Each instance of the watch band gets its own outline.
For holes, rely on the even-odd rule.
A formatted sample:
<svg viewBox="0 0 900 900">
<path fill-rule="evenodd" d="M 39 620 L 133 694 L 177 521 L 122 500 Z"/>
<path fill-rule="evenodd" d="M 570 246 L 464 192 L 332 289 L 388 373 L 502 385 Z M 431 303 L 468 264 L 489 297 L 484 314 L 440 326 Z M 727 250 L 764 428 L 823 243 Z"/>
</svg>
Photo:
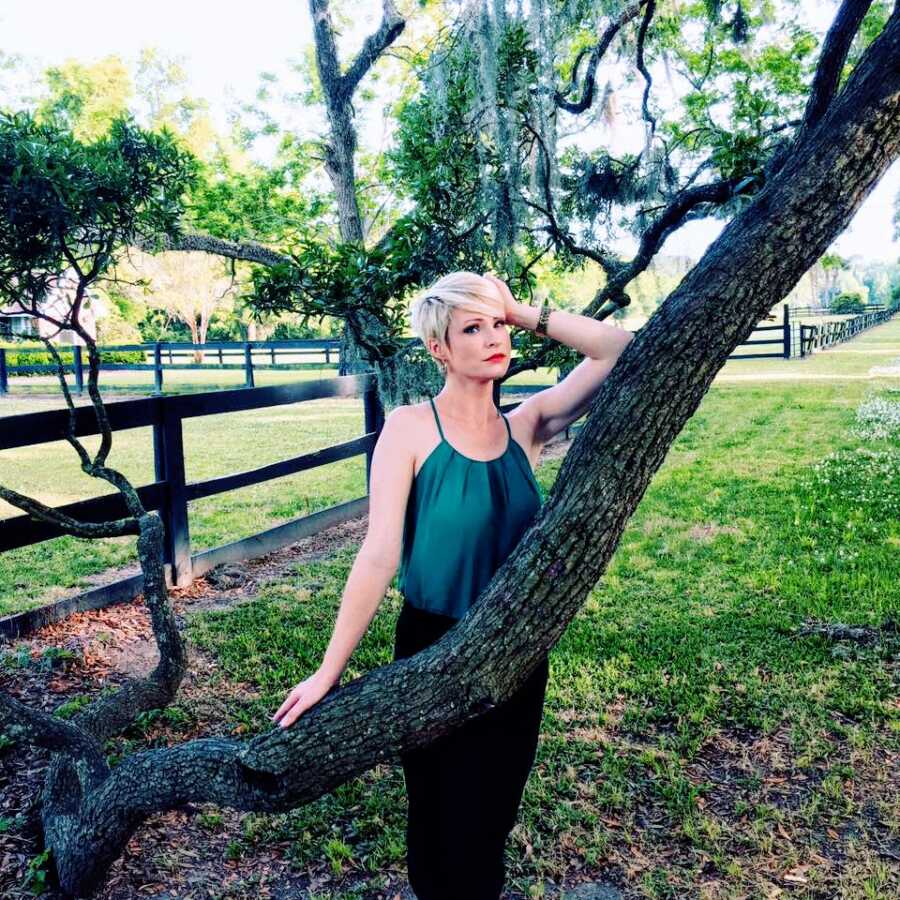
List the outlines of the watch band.
<svg viewBox="0 0 900 900">
<path fill-rule="evenodd" d="M 546 300 L 545 299 L 540 310 L 537 323 L 535 329 L 535 333 L 540 334 L 547 337 L 547 326 L 551 310 Z"/>
</svg>

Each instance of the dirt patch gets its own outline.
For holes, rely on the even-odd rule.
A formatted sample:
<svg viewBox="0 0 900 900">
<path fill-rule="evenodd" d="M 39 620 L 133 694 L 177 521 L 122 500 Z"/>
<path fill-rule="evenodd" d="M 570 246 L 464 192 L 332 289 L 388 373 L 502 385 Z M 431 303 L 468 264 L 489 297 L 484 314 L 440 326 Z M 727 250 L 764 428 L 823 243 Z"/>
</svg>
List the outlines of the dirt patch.
<svg viewBox="0 0 900 900">
<path fill-rule="evenodd" d="M 716 536 L 724 533 L 740 535 L 742 533 L 741 529 L 733 526 L 724 526 L 713 523 L 705 523 L 695 525 L 687 532 L 687 536 L 693 540 L 707 541 L 712 539 Z"/>
</svg>

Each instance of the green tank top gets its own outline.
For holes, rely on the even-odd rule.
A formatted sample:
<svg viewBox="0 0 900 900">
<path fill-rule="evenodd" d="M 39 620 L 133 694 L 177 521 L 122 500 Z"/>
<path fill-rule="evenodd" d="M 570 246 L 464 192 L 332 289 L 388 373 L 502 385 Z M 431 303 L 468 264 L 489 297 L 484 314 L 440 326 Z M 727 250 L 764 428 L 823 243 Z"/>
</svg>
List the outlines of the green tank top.
<svg viewBox="0 0 900 900">
<path fill-rule="evenodd" d="M 458 619 L 464 615 L 515 546 L 544 501 L 544 495 L 533 473 L 526 452 L 513 437 L 507 419 L 503 416 L 508 434 L 507 448 L 501 456 L 485 461 L 474 460 L 455 450 L 445 439 L 433 398 L 429 397 L 441 441 L 425 460 L 413 481 L 406 510 L 398 584 L 400 591 L 412 606 Z"/>
</svg>

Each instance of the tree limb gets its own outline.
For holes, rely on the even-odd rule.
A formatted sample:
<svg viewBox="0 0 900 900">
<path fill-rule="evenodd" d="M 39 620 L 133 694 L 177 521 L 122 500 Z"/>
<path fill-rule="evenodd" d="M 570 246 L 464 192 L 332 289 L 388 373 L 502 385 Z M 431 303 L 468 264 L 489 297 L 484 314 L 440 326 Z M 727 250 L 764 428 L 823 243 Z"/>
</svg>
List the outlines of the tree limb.
<svg viewBox="0 0 900 900">
<path fill-rule="evenodd" d="M 555 90 L 554 101 L 558 107 L 572 114 L 578 114 L 588 110 L 593 103 L 595 86 L 596 71 L 600 61 L 616 35 L 622 27 L 636 17 L 648 0 L 640 0 L 624 10 L 618 19 L 609 24 L 598 42 L 592 50 L 583 85 L 581 98 L 576 101 L 568 101 L 559 90 Z M 578 56 L 573 67 L 569 92 L 575 90 L 577 83 L 577 70 L 586 48 Z"/>
<path fill-rule="evenodd" d="M 38 501 L 9 488 L 0 485 L 0 499 L 30 515 L 36 519 L 53 525 L 77 537 L 86 538 L 98 538 L 113 537 L 139 533 L 137 518 L 131 517 L 100 523 L 81 522 Z"/>
<path fill-rule="evenodd" d="M 86 767 L 84 773 L 92 782 L 99 783 L 109 775 L 109 767 L 104 756 L 102 744 L 86 731 L 78 726 L 63 719 L 32 708 L 11 697 L 6 691 L 0 691 L 0 733 L 4 732 L 13 739 L 73 757 Z"/>
<path fill-rule="evenodd" d="M 656 120 L 650 113 L 648 107 L 649 94 L 652 84 L 652 79 L 644 61 L 644 46 L 647 31 L 655 11 L 655 0 L 649 0 L 640 27 L 637 42 L 636 65 L 645 80 L 645 86 L 642 97 L 642 115 L 644 119 L 650 126 L 650 137 L 656 131 Z"/>
<path fill-rule="evenodd" d="M 625 287 L 648 267 L 653 257 L 667 237 L 689 220 L 697 207 L 710 203 L 721 204 L 731 198 L 739 181 L 737 177 L 686 189 L 674 197 L 652 224 L 643 232 L 637 253 L 629 263 L 617 262 L 613 263 L 610 259 L 587 248 L 578 247 L 568 234 L 559 229 L 551 214 L 548 218 L 553 236 L 573 254 L 595 259 L 600 255 L 606 262 L 604 268 L 609 277 L 605 284 L 580 314 L 603 320 L 622 305 Z M 545 342 L 536 353 L 526 359 L 520 359 L 510 365 L 504 377 L 504 381 L 523 371 L 533 370 L 544 364 L 554 349 L 552 342 Z"/>
<path fill-rule="evenodd" d="M 227 258 L 271 266 L 282 264 L 294 265 L 294 261 L 290 256 L 282 254 L 256 242 L 248 241 L 237 242 L 198 233 L 188 233 L 175 238 L 165 238 L 158 240 L 136 239 L 133 243 L 137 248 L 151 253 L 162 251 L 206 252 Z"/>
<path fill-rule="evenodd" d="M 377 32 L 368 36 L 354 61 L 340 80 L 340 89 L 345 99 L 352 97 L 357 85 L 386 48 L 403 32 L 406 23 L 395 7 L 393 0 L 383 0 L 383 19 Z"/>
<path fill-rule="evenodd" d="M 834 19 L 825 39 L 811 88 L 800 131 L 801 133 L 814 126 L 821 118 L 836 93 L 843 67 L 853 40 L 873 0 L 844 0 Z"/>
<path fill-rule="evenodd" d="M 67 442 L 72 446 L 81 461 L 82 469 L 86 471 L 91 465 L 91 459 L 86 449 L 76 436 L 76 410 L 65 377 L 65 370 L 59 353 L 49 337 L 41 338 L 49 353 L 54 359 L 57 369 L 57 376 L 69 413 L 66 437 Z"/>
</svg>

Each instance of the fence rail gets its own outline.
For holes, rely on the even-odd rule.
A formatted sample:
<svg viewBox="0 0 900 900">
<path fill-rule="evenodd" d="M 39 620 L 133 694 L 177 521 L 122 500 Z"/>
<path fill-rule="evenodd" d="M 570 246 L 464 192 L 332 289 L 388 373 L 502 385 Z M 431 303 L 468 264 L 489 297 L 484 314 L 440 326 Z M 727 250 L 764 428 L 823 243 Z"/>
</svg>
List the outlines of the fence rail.
<svg viewBox="0 0 900 900">
<path fill-rule="evenodd" d="M 176 342 L 157 342 L 150 344 L 99 345 L 101 357 L 100 371 L 152 371 L 154 375 L 154 391 L 162 393 L 165 369 L 180 370 L 200 369 L 243 370 L 245 387 L 255 387 L 255 371 L 262 369 L 295 370 L 314 369 L 334 365 L 333 357 L 340 358 L 340 341 L 336 339 L 306 339 L 268 342 L 211 342 L 203 344 Z M 48 355 L 43 347 L 0 348 L 0 394 L 9 391 L 9 377 L 17 375 L 51 374 L 57 372 L 56 364 L 9 364 L 8 356 Z M 83 393 L 86 364 L 82 346 L 71 347 L 57 347 L 60 357 L 71 356 L 71 361 L 63 360 L 64 371 L 74 376 L 75 393 Z M 137 353 L 143 354 L 144 362 L 125 362 L 103 361 L 103 355 Z M 324 362 L 277 362 L 279 355 L 292 357 L 303 356 L 324 356 Z M 176 362 L 182 359 L 213 357 L 217 362 Z M 226 358 L 238 358 L 240 362 L 225 362 Z"/>
<path fill-rule="evenodd" d="M 340 364 L 340 341 L 336 339 L 305 339 L 269 342 L 230 341 L 193 344 L 178 342 L 158 342 L 151 344 L 129 344 L 98 347 L 102 356 L 117 353 L 142 353 L 145 362 L 101 362 L 101 371 L 153 371 L 154 392 L 162 393 L 165 370 L 244 370 L 244 387 L 255 387 L 255 373 L 260 370 L 302 370 Z M 781 324 L 760 324 L 728 359 L 747 359 L 804 357 L 814 350 L 851 337 L 863 329 L 886 320 L 896 311 L 880 308 L 837 322 L 811 326 L 796 321 L 796 316 L 807 308 L 793 309 L 784 304 Z M 56 366 L 47 364 L 9 364 L 8 354 L 26 355 L 47 354 L 46 350 L 38 347 L 9 349 L 0 347 L 0 394 L 8 393 L 10 376 L 57 372 Z M 75 393 L 83 393 L 86 364 L 81 346 L 58 348 L 60 355 L 71 355 L 71 362 L 64 362 L 64 370 L 73 376 Z M 279 358 L 305 356 L 320 356 L 319 362 L 278 362 Z M 199 354 L 206 359 L 212 357 L 216 362 L 179 362 Z M 760 352 L 755 349 L 764 346 L 772 348 L 771 352 Z M 753 337 L 759 333 L 773 333 L 764 337 Z M 237 358 L 241 362 L 225 362 Z"/>
<path fill-rule="evenodd" d="M 792 314 L 796 317 L 823 316 L 848 315 L 852 314 L 836 312 L 826 307 L 816 307 L 809 306 L 805 307 L 792 307 Z M 865 312 L 874 312 L 883 310 L 887 308 L 884 304 L 865 304 L 866 308 Z"/>
</svg>

